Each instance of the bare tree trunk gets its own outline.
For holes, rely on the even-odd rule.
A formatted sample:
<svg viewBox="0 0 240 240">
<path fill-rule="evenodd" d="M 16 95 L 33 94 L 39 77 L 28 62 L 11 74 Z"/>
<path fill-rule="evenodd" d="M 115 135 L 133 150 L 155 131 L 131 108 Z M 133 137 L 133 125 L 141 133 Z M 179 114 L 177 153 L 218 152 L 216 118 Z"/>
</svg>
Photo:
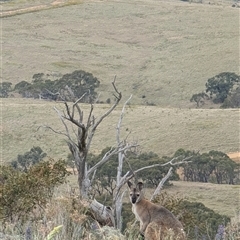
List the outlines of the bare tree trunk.
<svg viewBox="0 0 240 240">
<path fill-rule="evenodd" d="M 90 207 L 94 213 L 94 216 L 97 221 L 103 225 L 111 226 L 115 227 L 115 222 L 113 216 L 112 209 L 109 207 L 107 207 L 100 203 L 94 199 L 91 203 L 90 206 Z"/>
<path fill-rule="evenodd" d="M 120 191 L 122 187 L 121 182 L 122 182 L 122 178 L 123 162 L 125 157 L 125 153 L 124 149 L 121 149 L 118 154 L 118 165 L 117 169 L 116 188 L 116 192 L 114 197 L 113 198 L 113 209 L 115 217 L 116 224 L 116 228 L 120 230 L 121 232 L 122 228 L 122 202 L 123 194 L 120 194 Z M 116 136 L 118 145 L 119 145 L 121 141 L 120 138 L 121 123 L 122 123 L 123 116 L 125 109 L 126 106 L 131 99 L 132 98 L 132 94 L 127 101 L 125 103 L 122 109 L 122 110 L 117 127 L 117 132 Z"/>
<path fill-rule="evenodd" d="M 172 172 L 172 169 L 174 168 L 170 167 L 168 172 L 160 182 L 154 192 L 150 200 L 151 201 L 153 201 L 155 197 L 159 194 L 163 186 L 167 179 L 171 176 Z"/>
</svg>

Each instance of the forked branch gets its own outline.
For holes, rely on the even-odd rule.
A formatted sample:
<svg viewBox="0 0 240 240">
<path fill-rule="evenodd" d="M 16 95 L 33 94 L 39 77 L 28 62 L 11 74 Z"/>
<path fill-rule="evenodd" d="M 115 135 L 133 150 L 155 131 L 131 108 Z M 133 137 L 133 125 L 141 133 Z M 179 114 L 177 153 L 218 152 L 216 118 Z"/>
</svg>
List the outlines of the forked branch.
<svg viewBox="0 0 240 240">
<path fill-rule="evenodd" d="M 189 160 L 193 157 L 191 156 L 187 157 L 183 159 L 180 161 L 176 162 L 176 160 L 180 158 L 180 156 L 178 157 L 176 157 L 167 162 L 163 164 L 155 164 L 143 167 L 138 169 L 134 171 L 133 170 L 129 171 L 122 177 L 121 182 L 121 186 L 125 185 L 127 182 L 137 175 L 137 173 L 138 173 L 144 170 L 157 167 L 162 167 L 168 165 L 175 166 L 173 165 L 178 165 L 190 162 Z M 167 175 L 171 174 L 172 169 L 171 169 Z M 164 183 L 167 179 L 163 182 Z"/>
<path fill-rule="evenodd" d="M 162 179 L 155 190 L 151 198 L 150 197 L 150 201 L 154 200 L 154 199 L 160 192 L 164 184 L 171 175 L 172 173 L 173 167 L 170 167 L 168 172 Z"/>
</svg>

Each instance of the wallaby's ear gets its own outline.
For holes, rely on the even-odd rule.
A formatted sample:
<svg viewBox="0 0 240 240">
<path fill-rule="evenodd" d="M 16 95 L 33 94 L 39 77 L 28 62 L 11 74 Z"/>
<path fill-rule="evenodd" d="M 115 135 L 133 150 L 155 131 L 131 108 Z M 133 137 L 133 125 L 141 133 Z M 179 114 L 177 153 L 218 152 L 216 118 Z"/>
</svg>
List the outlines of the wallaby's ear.
<svg viewBox="0 0 240 240">
<path fill-rule="evenodd" d="M 130 189 L 133 184 L 129 181 L 127 181 L 128 186 Z"/>
<path fill-rule="evenodd" d="M 138 182 L 137 185 L 137 186 L 139 190 L 140 191 L 141 191 L 143 187 L 143 183 L 142 182 Z"/>
</svg>

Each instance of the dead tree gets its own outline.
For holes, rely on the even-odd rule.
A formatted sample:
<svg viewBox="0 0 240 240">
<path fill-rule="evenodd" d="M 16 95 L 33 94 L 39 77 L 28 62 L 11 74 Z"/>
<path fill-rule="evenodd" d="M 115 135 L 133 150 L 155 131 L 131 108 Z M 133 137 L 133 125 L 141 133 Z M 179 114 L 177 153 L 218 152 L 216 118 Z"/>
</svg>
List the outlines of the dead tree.
<svg viewBox="0 0 240 240">
<path fill-rule="evenodd" d="M 137 146 L 137 144 L 127 144 L 127 138 L 121 141 L 120 134 L 121 124 L 125 108 L 131 97 L 124 104 L 117 127 L 116 136 L 117 140 L 116 146 L 111 148 L 103 157 L 102 159 L 93 166 L 89 167 L 88 165 L 87 158 L 96 130 L 104 119 L 109 116 L 118 105 L 123 95 L 117 89 L 115 85 L 115 79 L 112 83 L 115 93 L 116 101 L 104 114 L 97 119 L 93 116 L 94 105 L 91 103 L 89 114 L 85 120 L 84 117 L 83 112 L 79 105 L 82 98 L 76 100 L 71 104 L 65 101 L 64 100 L 65 111 L 61 112 L 56 108 L 54 108 L 65 128 L 65 132 L 59 132 L 48 126 L 43 126 L 50 129 L 54 132 L 65 136 L 76 166 L 78 175 L 78 184 L 80 192 L 80 197 L 83 198 L 88 199 L 91 186 L 91 183 L 98 168 L 105 164 L 113 155 L 118 154 L 118 166 L 116 170 L 117 177 L 116 180 L 116 189 L 113 196 L 112 208 L 107 207 L 98 202 L 94 199 L 90 204 L 90 208 L 94 211 L 96 218 L 99 222 L 104 222 L 121 230 L 122 225 L 121 221 L 122 203 L 123 194 L 124 194 L 123 188 L 127 182 L 129 180 L 136 176 L 138 172 L 142 171 L 148 168 L 159 167 L 167 165 L 174 165 L 184 163 L 188 158 L 179 161 L 179 159 L 175 158 L 164 164 L 156 164 L 133 170 L 129 170 L 126 174 L 122 176 L 122 169 L 125 158 L 128 151 Z M 160 182 L 156 195 L 159 192 L 166 179 Z M 172 169 L 170 167 L 169 174 L 165 177 L 169 177 Z M 74 130 L 73 131 L 69 129 L 70 127 Z"/>
<path fill-rule="evenodd" d="M 109 160 L 112 155 L 117 154 L 121 151 L 124 151 L 132 147 L 123 142 L 118 142 L 117 146 L 113 147 L 106 153 L 102 159 L 93 166 L 89 167 L 87 160 L 87 156 L 91 146 L 92 141 L 96 132 L 96 130 L 104 119 L 112 113 L 119 103 L 123 95 L 118 90 L 115 85 L 115 78 L 112 83 L 115 93 L 114 95 L 116 99 L 115 103 L 101 116 L 98 119 L 94 117 L 93 113 L 94 107 L 93 103 L 90 106 L 90 110 L 88 116 L 84 120 L 84 115 L 82 110 L 79 104 L 83 96 L 79 99 L 75 100 L 71 105 L 68 102 L 64 101 L 65 110 L 63 113 L 56 108 L 54 108 L 58 114 L 61 121 L 65 128 L 65 132 L 59 132 L 48 126 L 44 126 L 54 131 L 53 132 L 64 135 L 66 137 L 68 146 L 71 153 L 73 157 L 76 167 L 78 175 L 78 184 L 81 198 L 87 198 L 91 187 L 91 181 L 94 176 L 95 171 Z M 74 129 L 73 131 L 70 131 L 70 127 Z"/>
</svg>

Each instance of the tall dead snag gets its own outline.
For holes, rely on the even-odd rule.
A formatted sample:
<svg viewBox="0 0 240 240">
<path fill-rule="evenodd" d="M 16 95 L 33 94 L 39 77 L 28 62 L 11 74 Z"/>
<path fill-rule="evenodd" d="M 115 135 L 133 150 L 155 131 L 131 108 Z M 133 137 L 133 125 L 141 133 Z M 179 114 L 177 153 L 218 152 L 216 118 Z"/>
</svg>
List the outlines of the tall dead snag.
<svg viewBox="0 0 240 240">
<path fill-rule="evenodd" d="M 124 148 L 120 148 L 118 154 L 118 166 L 116 170 L 117 170 L 116 184 L 116 191 L 114 192 L 112 205 L 113 213 L 115 221 L 116 227 L 117 229 L 122 230 L 122 202 L 123 194 L 125 194 L 120 192 L 120 191 L 123 186 L 122 182 L 122 178 L 123 164 L 125 157 L 126 152 Z M 122 110 L 118 123 L 117 128 L 117 132 L 116 137 L 117 143 L 119 146 L 121 142 L 120 135 L 121 125 L 125 108 L 128 102 L 131 100 L 132 96 L 132 94 L 127 101 L 125 103 L 122 109 Z M 135 145 L 130 146 L 136 148 L 137 147 L 136 143 Z"/>
<path fill-rule="evenodd" d="M 117 89 L 115 85 L 115 79 L 112 83 L 115 93 L 116 100 L 114 104 L 101 116 L 97 120 L 93 115 L 94 106 L 95 105 L 91 104 L 90 109 L 88 116 L 84 120 L 84 115 L 79 105 L 79 103 L 82 98 L 76 100 L 71 104 L 65 101 L 64 103 L 65 107 L 65 111 L 61 112 L 55 108 L 65 128 L 65 133 L 55 131 L 55 130 L 49 127 L 54 132 L 65 135 L 69 149 L 74 159 L 78 174 L 78 184 L 80 192 L 80 196 L 83 198 L 88 198 L 88 194 L 91 186 L 91 179 L 94 175 L 94 172 L 101 166 L 108 161 L 111 156 L 119 152 L 127 149 L 131 147 L 127 145 L 123 142 L 118 142 L 117 146 L 112 148 L 106 153 L 102 159 L 89 169 L 87 162 L 87 157 L 93 138 L 95 134 L 96 130 L 104 119 L 109 116 L 119 103 L 123 95 Z M 74 128 L 74 131 L 70 131 L 69 128 L 70 127 Z M 69 126 L 68 121 L 70 124 Z"/>
</svg>

